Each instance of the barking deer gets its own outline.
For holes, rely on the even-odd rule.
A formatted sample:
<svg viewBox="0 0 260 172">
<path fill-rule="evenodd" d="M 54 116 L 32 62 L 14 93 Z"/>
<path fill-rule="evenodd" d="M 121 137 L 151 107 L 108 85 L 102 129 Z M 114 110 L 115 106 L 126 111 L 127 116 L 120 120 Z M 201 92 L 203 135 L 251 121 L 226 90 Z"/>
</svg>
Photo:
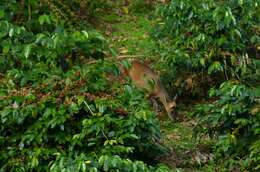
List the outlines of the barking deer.
<svg viewBox="0 0 260 172">
<path fill-rule="evenodd" d="M 132 81 L 136 86 L 137 87 L 145 90 L 152 96 L 159 99 L 160 101 L 163 105 L 169 117 L 173 122 L 174 120 L 174 110 L 176 106 L 176 101 L 177 96 L 172 100 L 169 99 L 169 96 L 166 90 L 160 81 L 160 79 L 158 75 L 148 66 L 144 64 L 139 61 L 135 60 L 136 61 L 131 62 L 131 66 L 129 68 L 121 66 L 121 72 L 126 75 L 128 75 Z"/>
</svg>

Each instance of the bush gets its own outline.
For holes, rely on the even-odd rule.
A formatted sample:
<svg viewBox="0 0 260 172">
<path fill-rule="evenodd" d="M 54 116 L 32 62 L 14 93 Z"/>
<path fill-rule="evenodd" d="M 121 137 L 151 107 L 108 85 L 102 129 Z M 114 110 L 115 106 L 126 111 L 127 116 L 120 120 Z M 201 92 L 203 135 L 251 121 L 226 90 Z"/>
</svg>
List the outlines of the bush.
<svg viewBox="0 0 260 172">
<path fill-rule="evenodd" d="M 116 156 L 120 156 L 114 161 L 104 162 L 104 168 L 122 168 L 116 163 L 122 163 L 133 154 L 144 153 L 148 156 L 152 156 L 152 149 L 156 154 L 156 146 L 153 140 L 159 136 L 159 128 L 154 114 L 148 109 L 148 105 L 140 102 L 145 102 L 141 93 L 127 85 L 124 89 L 115 88 L 104 76 L 104 72 L 110 69 L 105 65 L 99 64 L 95 66 L 87 66 L 69 71 L 66 75 L 63 75 L 59 69 L 52 69 L 52 72 L 48 72 L 49 76 L 42 77 L 38 76 L 40 72 L 46 71 L 40 66 L 29 72 L 18 72 L 14 70 L 7 71 L 7 76 L 1 79 L 1 87 L 0 91 L 1 99 L 0 109 L 1 119 L 1 155 L 0 159 L 2 170 L 8 171 L 19 170 L 27 171 L 34 169 L 38 171 L 43 171 L 47 169 L 76 169 L 84 171 L 84 168 L 90 169 L 95 168 L 102 168 L 102 157 L 107 156 L 111 157 Z M 33 74 L 35 76 L 31 82 L 22 87 L 19 86 L 23 79 Z M 125 161 L 130 165 L 132 163 Z M 115 89 L 107 89 L 111 87 Z"/>
<path fill-rule="evenodd" d="M 133 0 L 135 1 L 131 2 L 130 7 L 130 11 L 134 13 L 148 13 L 152 11 L 154 9 L 155 3 L 151 1 L 145 0 Z"/>
<path fill-rule="evenodd" d="M 78 30 L 70 31 L 66 31 L 66 30 L 55 32 L 51 34 L 47 32 L 35 34 L 31 32 L 26 31 L 25 27 L 18 27 L 8 22 L 9 21 L 0 20 L 0 39 L 2 54 L 3 57 L 0 60 L 0 64 L 4 66 L 0 71 L 4 72 L 8 69 L 13 68 L 32 69 L 37 62 L 42 62 L 51 66 L 49 67 L 55 67 L 59 64 L 61 59 L 69 61 L 77 61 L 81 60 L 85 61 L 91 57 L 96 59 L 104 57 L 104 53 L 109 50 L 107 47 L 106 42 L 102 35 L 95 31 L 76 31 Z M 80 56 L 85 57 L 85 59 L 79 59 Z"/>
<path fill-rule="evenodd" d="M 97 0 L 93 1 L 89 0 L 76 0 L 72 1 L 66 0 L 62 1 L 46 0 L 35 0 L 25 1 L 27 0 L 16 1 L 2 0 L 0 4 L 0 18 L 4 18 L 17 24 L 21 24 L 29 27 L 33 31 L 42 31 L 47 28 L 49 29 L 53 29 L 51 23 L 55 23 L 55 25 L 70 27 L 76 26 L 82 28 L 91 27 L 90 23 L 95 22 L 98 17 L 106 11 L 112 9 L 112 2 L 109 0 Z M 47 26 L 41 26 L 36 23 L 39 17 L 45 20 Z M 3 16 L 3 11 L 5 13 Z"/>
<path fill-rule="evenodd" d="M 230 81 L 222 83 L 219 89 L 211 89 L 209 94 L 211 98 L 216 100 L 212 103 L 199 105 L 196 113 L 199 117 L 199 126 L 203 126 L 204 129 L 199 131 L 203 131 L 218 139 L 214 147 L 214 151 L 220 160 L 224 157 L 227 161 L 225 163 L 233 168 L 237 166 L 242 170 L 259 170 L 260 156 L 259 155 L 260 146 L 259 142 L 260 138 L 260 114 L 259 103 L 254 101 L 254 92 L 244 85 L 237 82 Z M 235 162 L 232 161 L 234 158 Z"/>
<path fill-rule="evenodd" d="M 244 80 L 251 77 L 251 69 L 247 67 L 250 62 L 250 58 L 257 58 L 257 46 L 259 43 L 259 29 L 256 27 L 259 20 L 258 10 L 260 5 L 254 0 L 242 1 L 230 0 L 226 1 L 204 0 L 195 1 L 189 0 L 185 1 L 179 0 L 172 0 L 169 4 L 161 6 L 157 12 L 159 18 L 153 34 L 155 40 L 158 44 L 158 50 L 161 54 L 163 63 L 161 68 L 165 70 L 166 80 L 176 80 L 176 77 L 186 75 L 195 75 L 197 79 L 209 88 L 212 84 L 233 78 Z M 206 79 L 208 74 L 211 78 L 211 83 Z M 173 82 L 170 87 L 174 87 Z"/>
<path fill-rule="evenodd" d="M 83 64 L 72 67 L 65 73 L 57 66 L 57 57 L 68 51 L 79 42 L 91 47 L 85 32 L 78 32 L 59 34 L 49 37 L 43 34 L 39 35 L 25 43 L 19 38 L 24 34 L 4 35 L 5 38 L 10 38 L 9 45 L 11 49 L 3 54 L 8 59 L 6 66 L 10 66 L 5 69 L 0 81 L 0 115 L 1 123 L 0 134 L 1 150 L 0 162 L 1 170 L 8 171 L 25 171 L 32 170 L 43 171 L 47 169 L 59 171 L 63 169 L 77 171 L 104 169 L 104 170 L 129 168 L 129 170 L 136 169 L 152 169 L 142 162 L 134 161 L 136 154 L 145 154 L 148 159 L 163 149 L 153 141 L 160 136 L 157 120 L 144 99 L 144 94 L 128 85 L 122 86 L 110 80 L 109 73 L 116 75 L 118 70 L 112 62 L 103 62 L 92 65 Z M 20 62 L 20 66 L 16 66 L 11 57 L 16 57 Z M 20 30 L 26 34 L 26 30 Z M 96 48 L 87 49 L 91 51 Z M 131 158 L 133 161 L 127 160 Z"/>
<path fill-rule="evenodd" d="M 110 52 L 105 40 L 101 34 L 95 31 L 67 28 L 57 24 L 61 22 L 48 24 L 50 15 L 40 16 L 32 21 L 42 26 L 30 31 L 31 23 L 24 22 L 24 26 L 17 26 L 5 16 L 11 16 L 5 8 L 4 13 L 5 17 L 0 20 L 0 63 L 1 67 L 0 76 L 0 171 L 111 171 L 115 170 L 124 171 L 166 171 L 164 166 L 153 167 L 147 163 L 156 155 L 165 151 L 156 141 L 160 136 L 158 121 L 145 100 L 144 94 L 127 83 L 123 85 L 117 82 L 113 76 L 118 76 L 118 69 L 116 65 L 106 60 L 101 60 L 91 65 L 86 62 L 92 59 L 103 59 L 105 55 Z"/>
</svg>

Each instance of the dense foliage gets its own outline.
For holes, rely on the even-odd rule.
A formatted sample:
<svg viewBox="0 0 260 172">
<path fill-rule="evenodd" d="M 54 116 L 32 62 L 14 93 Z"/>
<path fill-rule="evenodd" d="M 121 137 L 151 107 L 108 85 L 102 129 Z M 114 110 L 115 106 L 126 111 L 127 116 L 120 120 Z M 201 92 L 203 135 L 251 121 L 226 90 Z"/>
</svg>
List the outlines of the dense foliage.
<svg viewBox="0 0 260 172">
<path fill-rule="evenodd" d="M 257 46 L 259 43 L 259 28 L 257 25 L 259 21 L 259 3 L 254 0 L 243 1 L 231 0 L 226 1 L 204 0 L 195 1 L 189 0 L 185 1 L 179 0 L 175 0 L 166 5 L 160 7 L 157 12 L 159 17 L 158 24 L 153 34 L 158 43 L 159 51 L 163 57 L 162 62 L 166 71 L 167 80 L 173 81 L 179 76 L 191 76 L 201 82 L 196 84 L 197 88 L 203 86 L 207 88 L 215 82 L 219 83 L 225 79 L 236 78 L 241 80 L 245 80 L 252 76 L 252 69 L 247 67 L 250 63 L 250 59 L 257 57 Z M 207 79 L 207 75 L 211 75 L 211 80 Z M 175 86 L 172 82 L 171 87 Z"/>
<path fill-rule="evenodd" d="M 197 164 L 202 166 L 209 162 L 221 166 L 210 170 L 224 168 L 229 171 L 256 171 L 260 169 L 260 98 L 259 22 L 259 2 L 255 0 L 193 0 L 162 0 L 158 1 L 146 0 L 122 0 L 117 2 L 109 0 L 66 0 L 62 1 L 50 0 L 1 0 L 0 5 L 0 171 L 171 171 L 167 166 L 158 164 L 158 160 L 168 152 L 170 165 L 179 168 L 174 161 L 184 158 L 181 167 L 190 164 Z M 191 140 L 190 136 L 186 136 L 187 132 L 167 135 L 174 145 L 169 152 L 162 144 L 159 123 L 144 92 L 133 86 L 130 80 L 120 78 L 119 63 L 113 62 L 116 51 L 110 47 L 118 40 L 119 51 L 123 57 L 149 46 L 149 51 L 157 45 L 152 58 L 163 76 L 163 81 L 171 95 L 178 93 L 178 108 L 181 117 L 183 111 L 190 111 L 185 100 L 192 102 L 192 98 L 200 100 L 194 110 L 190 127 L 196 123 L 195 132 L 199 141 L 189 143 L 184 146 L 179 144 L 179 136 Z M 130 26 L 127 20 L 116 26 L 128 33 L 133 26 L 144 24 L 144 32 L 129 34 L 134 37 L 130 39 L 112 32 L 117 31 L 108 22 L 116 23 L 119 16 L 132 21 Z M 204 146 L 210 145 L 207 154 L 200 153 L 198 145 L 208 135 L 210 139 Z M 154 19 L 155 25 L 149 41 L 146 31 L 150 26 L 147 18 Z M 184 123 L 170 123 L 171 127 L 188 125 L 184 116 Z M 113 37 L 110 43 L 97 28 L 101 28 L 107 36 Z M 136 23 L 136 17 L 146 12 L 146 17 Z M 192 157 L 196 162 L 187 163 L 185 157 Z M 145 39 L 142 44 L 133 45 L 135 40 Z M 183 151 L 189 144 L 193 146 L 192 151 Z M 131 52 L 126 48 L 128 44 L 136 47 Z M 151 13 L 156 8 L 156 19 Z M 180 151 L 184 152 L 182 156 L 176 157 Z"/>
<path fill-rule="evenodd" d="M 153 147 L 159 147 L 154 145 L 153 140 L 158 137 L 159 131 L 153 113 L 149 111 L 146 104 L 141 105 L 140 102 L 144 102 L 141 94 L 129 86 L 121 89 L 116 89 L 116 85 L 111 85 L 103 73 L 112 68 L 102 64 L 94 66 L 85 66 L 82 68 L 76 68 L 63 75 L 60 69 L 56 69 L 52 68 L 52 72 L 48 72 L 48 68 L 42 66 L 36 67 L 33 71 L 17 73 L 14 71 L 8 71 L 6 77 L 1 78 L 1 165 L 3 170 L 27 170 L 31 169 L 44 170 L 49 168 L 58 171 L 65 169 L 69 170 L 100 169 L 108 169 L 112 168 L 123 169 L 143 169 L 147 168 L 143 163 L 139 162 L 132 163 L 124 158 L 139 152 L 144 152 L 148 149 L 150 154 Z M 22 79 L 32 75 L 30 82 L 20 88 Z"/>
<path fill-rule="evenodd" d="M 5 17 L 11 20 L 16 23 L 25 25 L 31 29 L 36 30 L 40 29 L 37 23 L 38 18 L 43 21 L 44 20 L 48 24 L 43 27 L 48 27 L 51 21 L 57 23 L 55 24 L 70 26 L 74 26 L 76 25 L 82 27 L 90 26 L 88 22 L 93 22 L 98 16 L 97 14 L 102 12 L 102 11 L 111 7 L 111 2 L 108 0 L 97 0 L 93 1 L 89 0 L 77 0 L 71 1 L 67 0 L 63 1 L 47 0 L 28 0 L 30 1 L 24 0 L 18 1 L 14 0 L 8 1 L 10 0 L 2 0 L 0 5 L 1 13 L 3 17 L 3 11 L 8 12 Z"/>
<path fill-rule="evenodd" d="M 259 12 L 259 2 L 254 0 L 242 1 L 233 0 L 223 1 L 207 0 L 191 1 L 174 0 L 165 5 L 161 6 L 157 12 L 159 19 L 153 34 L 158 46 L 158 52 L 164 57 L 160 59 L 165 70 L 165 83 L 169 83 L 171 89 L 175 88 L 182 96 L 194 94 L 197 98 L 207 94 L 209 89 L 210 103 L 200 104 L 195 113 L 199 118 L 197 129 L 199 137 L 203 133 L 208 133 L 211 137 L 216 139 L 216 143 L 212 146 L 217 161 L 225 166 L 230 170 L 259 170 L 260 159 L 259 152 L 260 127 L 259 92 L 260 75 L 259 58 L 259 21 L 260 17 Z"/>
<path fill-rule="evenodd" d="M 73 15 L 68 12 L 54 13 L 69 5 L 69 1 L 62 5 L 57 1 L 48 1 L 44 2 L 36 0 L 30 1 L 1 1 L 0 8 L 0 128 L 0 171 L 111 171 L 115 170 L 124 171 L 143 171 L 168 170 L 163 166 L 158 168 L 148 165 L 144 161 L 148 162 L 157 154 L 165 151 L 156 141 L 160 136 L 158 122 L 144 98 L 144 94 L 127 83 L 123 85 L 118 82 L 117 77 L 119 72 L 117 66 L 111 62 L 101 61 L 94 64 L 87 63 L 91 59 L 103 59 L 105 55 L 111 52 L 104 37 L 93 29 L 82 30 L 79 23 L 73 24 L 75 17 L 69 16 L 70 20 L 65 16 L 59 17 L 59 15 Z M 93 5 L 94 1 L 83 1 Z M 75 8 L 79 2 L 70 6 Z M 28 11 L 22 10 L 28 7 Z"/>
<path fill-rule="evenodd" d="M 254 93 L 252 89 L 233 81 L 222 83 L 219 89 L 210 89 L 210 98 L 219 97 L 216 101 L 208 104 L 199 105 L 196 114 L 199 115 L 200 121 L 199 120 L 200 126 L 204 126 L 202 131 L 209 133 L 213 137 L 217 137 L 217 142 L 214 146 L 214 151 L 219 158 L 223 157 L 230 160 L 225 162 L 227 166 L 229 166 L 231 170 L 237 166 L 239 166 L 240 170 L 245 169 L 256 170 L 260 168 L 259 163 L 260 163 L 259 154 L 260 146 L 259 142 L 260 138 L 260 103 L 255 101 Z"/>
</svg>

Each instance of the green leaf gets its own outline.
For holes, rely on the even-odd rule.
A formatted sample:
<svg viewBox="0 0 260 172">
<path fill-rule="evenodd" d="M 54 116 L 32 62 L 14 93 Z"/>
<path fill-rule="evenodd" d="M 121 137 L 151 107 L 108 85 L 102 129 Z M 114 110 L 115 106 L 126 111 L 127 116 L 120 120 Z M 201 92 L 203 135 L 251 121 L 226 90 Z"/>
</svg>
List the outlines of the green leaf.
<svg viewBox="0 0 260 172">
<path fill-rule="evenodd" d="M 49 15 L 44 15 L 46 14 L 39 16 L 38 20 L 41 26 L 42 25 L 45 24 L 43 23 L 51 24 L 51 23 Z"/>
<path fill-rule="evenodd" d="M 223 68 L 220 62 L 216 61 L 214 63 L 209 66 L 208 70 L 208 74 L 211 74 L 219 71 L 223 71 Z"/>
<path fill-rule="evenodd" d="M 78 105 L 81 105 L 85 100 L 84 96 L 79 96 L 78 95 L 77 100 Z"/>
<path fill-rule="evenodd" d="M 203 66 L 205 66 L 205 58 L 200 58 L 200 64 Z"/>
<path fill-rule="evenodd" d="M 239 30 L 237 29 L 234 30 L 234 32 L 240 37 L 238 38 L 242 38 L 242 36 Z"/>
<path fill-rule="evenodd" d="M 9 31 L 9 37 L 13 37 L 14 33 L 14 28 L 11 28 Z"/>
<path fill-rule="evenodd" d="M 87 167 L 85 162 L 82 162 L 82 171 L 86 171 Z"/>
<path fill-rule="evenodd" d="M 30 56 L 32 48 L 32 44 L 29 44 L 25 47 L 24 52 L 24 56 L 27 58 Z"/>
<path fill-rule="evenodd" d="M 1 10 L 0 8 L 0 19 L 4 18 L 5 14 L 4 10 Z"/>
<path fill-rule="evenodd" d="M 83 30 L 82 32 L 88 40 L 89 36 L 89 35 L 87 31 Z"/>
<path fill-rule="evenodd" d="M 7 34 L 8 36 L 10 25 L 7 21 L 0 21 L 0 38 L 5 37 Z"/>
<path fill-rule="evenodd" d="M 10 45 L 7 45 L 3 47 L 3 54 L 8 54 L 8 53 L 10 49 Z"/>
</svg>

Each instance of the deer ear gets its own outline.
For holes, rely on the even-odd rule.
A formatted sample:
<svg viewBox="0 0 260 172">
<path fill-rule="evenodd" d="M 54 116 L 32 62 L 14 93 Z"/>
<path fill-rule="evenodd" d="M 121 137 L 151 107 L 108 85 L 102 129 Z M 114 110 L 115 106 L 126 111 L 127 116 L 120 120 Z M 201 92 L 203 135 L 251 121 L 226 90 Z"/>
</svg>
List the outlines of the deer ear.
<svg viewBox="0 0 260 172">
<path fill-rule="evenodd" d="M 173 108 L 176 107 L 176 102 L 175 101 L 171 101 L 173 102 L 169 103 L 169 108 Z"/>
<path fill-rule="evenodd" d="M 173 99 L 174 103 L 175 102 L 178 96 L 178 95 L 177 93 Z"/>
</svg>

